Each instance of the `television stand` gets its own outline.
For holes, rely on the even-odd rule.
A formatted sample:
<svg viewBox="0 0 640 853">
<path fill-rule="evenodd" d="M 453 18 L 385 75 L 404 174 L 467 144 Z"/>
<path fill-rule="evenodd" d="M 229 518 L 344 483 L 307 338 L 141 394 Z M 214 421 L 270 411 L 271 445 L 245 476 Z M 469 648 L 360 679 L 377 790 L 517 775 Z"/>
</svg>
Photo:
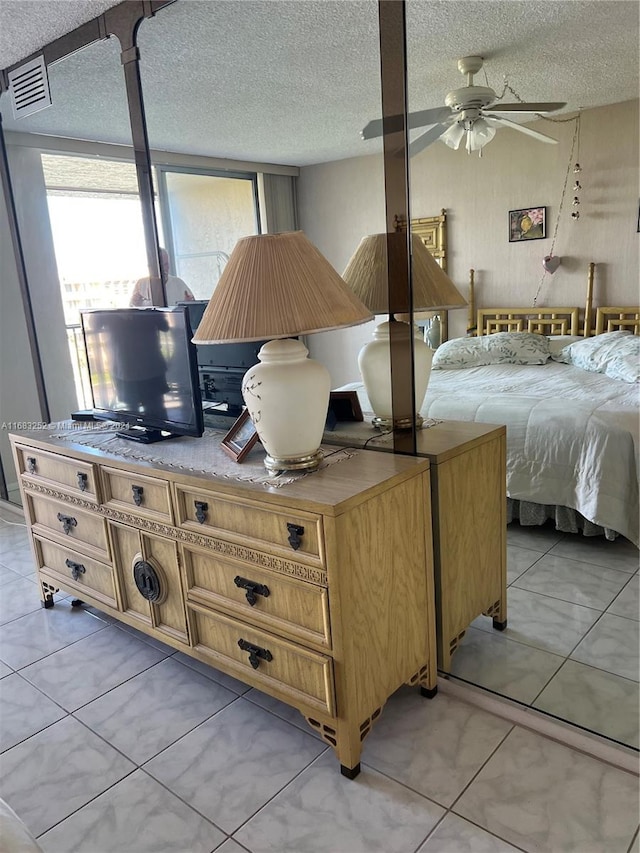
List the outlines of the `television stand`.
<svg viewBox="0 0 640 853">
<path fill-rule="evenodd" d="M 119 431 L 116 434 L 118 437 L 147 444 L 155 443 L 161 441 L 179 437 L 179 434 L 167 431 L 145 427 L 131 426 L 125 430 Z"/>
</svg>

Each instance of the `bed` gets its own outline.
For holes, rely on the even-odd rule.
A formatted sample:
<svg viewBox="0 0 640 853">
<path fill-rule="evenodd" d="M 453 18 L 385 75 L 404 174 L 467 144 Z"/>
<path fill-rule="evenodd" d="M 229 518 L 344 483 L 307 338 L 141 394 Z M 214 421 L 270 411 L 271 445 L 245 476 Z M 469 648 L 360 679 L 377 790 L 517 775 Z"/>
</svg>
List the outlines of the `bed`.
<svg viewBox="0 0 640 853">
<path fill-rule="evenodd" d="M 638 357 L 640 337 L 640 315 L 638 307 L 599 307 L 594 312 L 591 306 L 594 266 L 590 265 L 586 308 L 582 317 L 578 308 L 568 307 L 475 309 L 472 292 L 470 317 L 476 317 L 470 336 L 443 343 L 436 353 L 422 412 L 426 426 L 431 418 L 498 423 L 507 425 L 507 468 L 508 520 L 519 519 L 521 524 L 540 524 L 551 517 L 559 530 L 590 535 L 603 534 L 610 540 L 621 534 L 639 546 L 638 484 L 640 465 Z M 544 352 L 538 363 L 510 363 L 520 359 L 507 349 L 491 356 L 498 343 L 528 340 Z M 363 412 L 372 411 L 363 388 L 357 388 Z M 626 350 L 624 378 L 620 378 L 619 354 Z"/>
</svg>

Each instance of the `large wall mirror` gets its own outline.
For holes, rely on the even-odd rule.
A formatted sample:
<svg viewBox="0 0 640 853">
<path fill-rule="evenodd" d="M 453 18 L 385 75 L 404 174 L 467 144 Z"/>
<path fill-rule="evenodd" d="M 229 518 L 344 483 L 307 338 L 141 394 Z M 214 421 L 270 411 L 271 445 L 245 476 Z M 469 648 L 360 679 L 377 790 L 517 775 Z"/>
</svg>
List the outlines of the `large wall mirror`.
<svg viewBox="0 0 640 853">
<path fill-rule="evenodd" d="M 382 115 L 377 2 L 252 2 L 176 0 L 140 23 L 137 36 L 159 244 L 166 252 L 167 301 L 208 300 L 239 236 L 301 228 L 341 274 L 363 237 L 388 230 L 382 138 L 360 139 L 360 130 Z M 5 92 L 0 103 L 50 417 L 56 421 L 89 404 L 78 337 L 78 311 L 84 308 L 129 306 L 151 278 L 119 44 L 114 37 L 97 42 L 49 67 L 54 106 L 25 120 L 14 120 Z M 503 127 L 479 154 L 450 148 L 437 138 L 414 150 L 409 169 L 409 220 L 416 229 L 447 212 L 446 272 L 465 296 L 471 267 L 476 269 L 479 305 L 530 304 L 536 296 L 560 304 L 583 304 L 589 260 L 601 262 L 599 303 L 628 304 L 637 296 L 637 235 L 624 218 L 637 213 L 637 105 L 636 101 L 584 111 L 581 122 L 581 157 L 592 185 L 590 228 L 570 231 L 570 219 L 559 221 L 557 251 L 564 255 L 559 276 L 542 280 L 542 259 L 551 246 L 542 238 L 517 245 L 508 241 L 508 211 L 530 205 L 546 205 L 550 234 L 556 223 L 576 123 L 536 123 L 559 141 L 555 147 Z M 637 748 L 637 681 L 622 671 L 572 659 L 573 652 L 625 584 L 630 562 L 610 570 L 619 586 L 603 606 L 529 589 L 524 576 L 533 566 L 573 562 L 592 567 L 581 541 L 543 528 L 520 536 L 512 525 L 507 533 L 511 629 L 499 637 L 482 618 L 471 626 L 453 659 L 452 676 Z M 499 32 L 507 3 L 488 4 L 482 21 L 461 30 L 448 26 L 446 4 L 406 2 L 408 110 L 442 107 L 447 92 L 466 84 L 455 63 Z M 26 324 L 9 318 L 24 316 L 18 279 L 5 265 L 12 251 L 4 228 L 0 228 L 2 274 L 11 285 L 2 295 L 0 359 L 14 366 L 4 373 L 0 402 L 20 400 L 20 419 L 40 421 Z M 354 328 L 307 336 L 310 353 L 329 368 L 333 388 L 360 381 L 357 353 L 373 334 L 374 322 Z M 466 308 L 442 315 L 441 339 L 464 336 L 470 323 Z M 499 90 L 510 65 L 501 64 L 498 47 L 477 81 Z M 16 494 L 6 435 L 0 435 L 0 452 L 9 490 Z M 536 20 L 524 20 L 519 50 L 536 37 Z M 475 4 L 459 2 L 460 21 L 475 22 Z M 436 48 L 445 36 L 449 39 L 447 62 Z M 526 98 L 526 80 L 511 78 L 513 86 Z M 618 638 L 613 657 L 623 658 L 624 642 Z M 547 97 L 563 100 L 560 83 Z M 416 127 L 410 137 L 415 144 L 424 130 Z M 596 42 L 584 51 L 599 56 Z"/>
</svg>

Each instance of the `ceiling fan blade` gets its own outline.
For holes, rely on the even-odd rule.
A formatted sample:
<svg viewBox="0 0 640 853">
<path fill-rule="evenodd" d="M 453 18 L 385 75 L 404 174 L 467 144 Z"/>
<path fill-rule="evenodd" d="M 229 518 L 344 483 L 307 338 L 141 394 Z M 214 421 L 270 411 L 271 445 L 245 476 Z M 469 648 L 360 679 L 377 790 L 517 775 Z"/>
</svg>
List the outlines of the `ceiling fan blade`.
<svg viewBox="0 0 640 853">
<path fill-rule="evenodd" d="M 486 120 L 493 125 L 508 127 L 517 130 L 538 140 L 550 144 L 557 144 L 558 140 L 541 133 L 526 126 L 518 124 L 500 116 L 487 116 Z"/>
<path fill-rule="evenodd" d="M 409 156 L 411 157 L 423 150 L 439 138 L 447 129 L 447 125 L 441 124 L 437 124 L 420 136 L 409 145 Z"/>
<path fill-rule="evenodd" d="M 403 117 L 400 115 L 391 116 L 386 119 L 378 119 L 370 121 L 361 132 L 361 137 L 366 140 L 381 136 L 385 133 L 393 133 L 403 130 Z M 407 119 L 408 128 L 412 129 L 433 124 L 443 120 L 451 115 L 451 111 L 449 107 L 439 107 L 437 108 L 413 112 L 408 114 Z"/>
<path fill-rule="evenodd" d="M 538 103 L 517 103 L 505 104 L 497 103 L 492 106 L 485 108 L 484 112 L 511 113 L 546 113 L 556 111 L 566 106 L 566 102 L 542 102 Z"/>
</svg>

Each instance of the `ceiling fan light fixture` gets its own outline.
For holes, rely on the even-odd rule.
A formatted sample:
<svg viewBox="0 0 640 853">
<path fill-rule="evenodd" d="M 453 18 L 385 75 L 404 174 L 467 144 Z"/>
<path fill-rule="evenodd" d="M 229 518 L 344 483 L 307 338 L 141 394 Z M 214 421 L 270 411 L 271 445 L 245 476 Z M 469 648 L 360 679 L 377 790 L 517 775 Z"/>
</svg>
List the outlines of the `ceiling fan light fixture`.
<svg viewBox="0 0 640 853">
<path fill-rule="evenodd" d="M 483 118 L 478 118 L 467 132 L 467 151 L 480 151 L 482 147 L 492 140 L 496 132 L 495 128 L 490 126 Z"/>
<path fill-rule="evenodd" d="M 465 135 L 465 130 L 463 125 L 461 122 L 457 122 L 452 125 L 440 136 L 440 140 L 444 142 L 449 147 L 456 150 L 459 148 L 461 142 Z"/>
</svg>

